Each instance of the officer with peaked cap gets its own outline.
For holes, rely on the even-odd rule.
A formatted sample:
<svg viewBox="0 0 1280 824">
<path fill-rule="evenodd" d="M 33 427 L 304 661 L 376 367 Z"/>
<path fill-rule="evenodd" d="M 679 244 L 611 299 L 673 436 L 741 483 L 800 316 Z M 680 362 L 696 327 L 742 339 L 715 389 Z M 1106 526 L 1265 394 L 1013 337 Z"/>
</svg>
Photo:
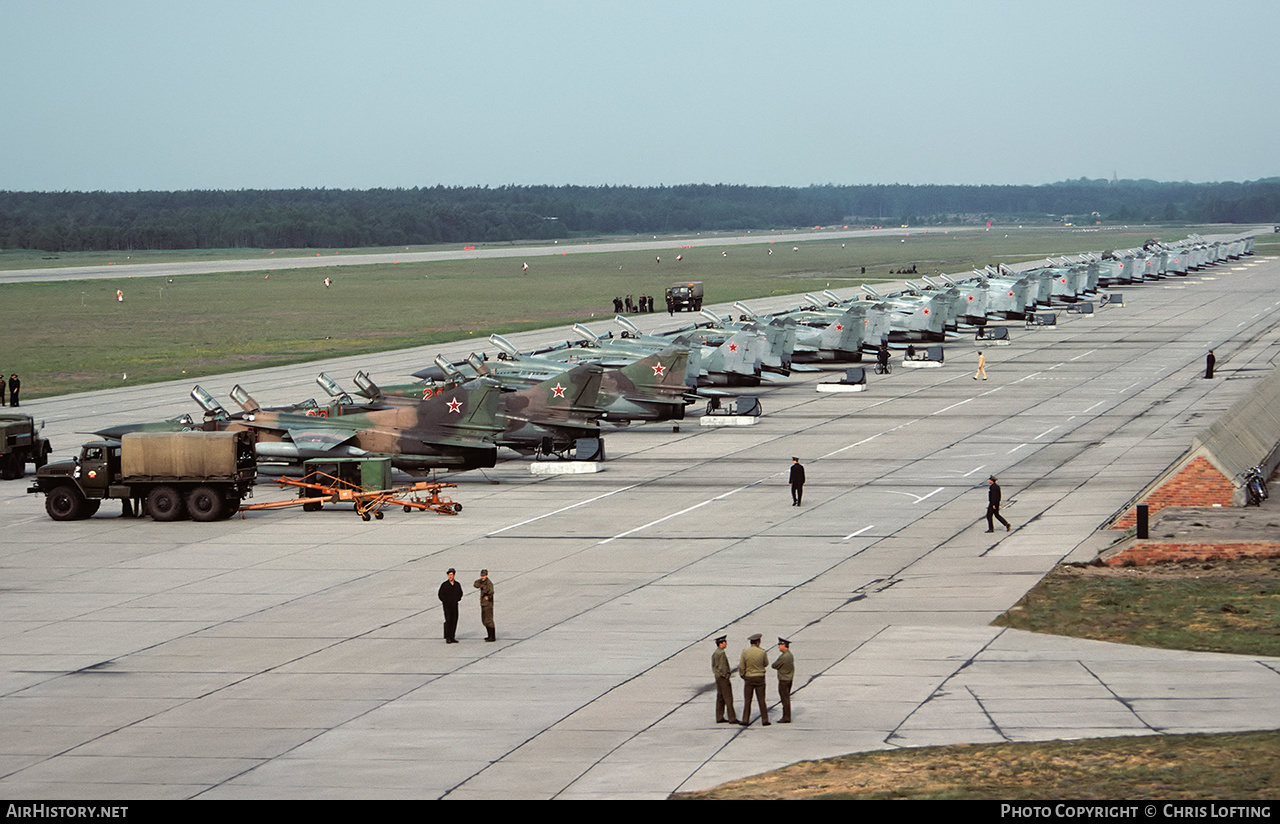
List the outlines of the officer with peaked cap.
<svg viewBox="0 0 1280 824">
<path fill-rule="evenodd" d="M 782 716 L 779 723 L 791 723 L 791 703 L 790 698 L 795 669 L 793 656 L 789 648 L 790 644 L 789 640 L 778 637 L 778 648 L 782 653 L 772 665 L 777 672 L 779 693 L 782 707 Z"/>
<path fill-rule="evenodd" d="M 767 711 L 765 677 L 769 664 L 766 652 L 760 648 L 761 634 L 757 633 L 749 636 L 750 646 L 743 651 L 740 656 L 739 673 L 744 682 L 744 694 L 745 698 L 744 709 L 739 723 L 743 726 L 749 726 L 751 719 L 751 701 L 754 694 L 757 699 L 763 726 L 770 725 Z"/>
<path fill-rule="evenodd" d="M 735 712 L 732 685 L 730 678 L 731 671 L 725 650 L 727 646 L 727 636 L 721 636 L 715 639 L 716 648 L 712 655 L 711 664 L 717 692 L 716 705 L 716 723 L 728 723 L 737 724 L 738 720 Z"/>
</svg>

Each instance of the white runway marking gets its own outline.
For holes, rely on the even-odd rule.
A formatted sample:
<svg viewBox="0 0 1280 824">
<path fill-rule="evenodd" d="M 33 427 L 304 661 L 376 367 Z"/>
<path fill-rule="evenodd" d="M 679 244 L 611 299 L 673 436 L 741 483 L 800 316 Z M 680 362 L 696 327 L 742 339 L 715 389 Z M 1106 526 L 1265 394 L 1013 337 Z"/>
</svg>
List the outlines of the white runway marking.
<svg viewBox="0 0 1280 824">
<path fill-rule="evenodd" d="M 511 525 L 488 533 L 488 536 L 496 535 L 506 531 L 544 519 L 611 496 L 628 490 L 633 488 L 638 485 L 634 484 L 564 507 Z"/>
<path fill-rule="evenodd" d="M 682 515 L 696 510 L 704 506 L 756 485 L 758 482 L 742 486 L 663 517 L 600 541 L 597 545 L 603 545 L 611 542 L 616 539 L 628 536 Z"/>
<path fill-rule="evenodd" d="M 894 490 L 884 490 L 889 493 L 894 494 L 905 495 L 914 499 L 913 503 L 919 503 L 945 489 L 941 487 L 923 496 L 918 496 L 909 492 Z"/>
</svg>

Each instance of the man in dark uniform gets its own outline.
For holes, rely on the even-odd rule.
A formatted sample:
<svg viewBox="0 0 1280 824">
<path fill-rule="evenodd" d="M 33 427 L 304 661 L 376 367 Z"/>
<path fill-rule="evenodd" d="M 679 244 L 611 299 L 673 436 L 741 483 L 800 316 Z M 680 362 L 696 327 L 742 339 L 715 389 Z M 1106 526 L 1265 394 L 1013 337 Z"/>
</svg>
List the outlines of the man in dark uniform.
<svg viewBox="0 0 1280 824">
<path fill-rule="evenodd" d="M 782 716 L 779 723 L 791 723 L 791 690 L 794 677 L 794 658 L 789 649 L 790 641 L 780 637 L 777 642 L 781 654 L 771 666 L 777 671 L 779 693 L 782 707 Z"/>
<path fill-rule="evenodd" d="M 766 702 L 765 676 L 769 664 L 766 653 L 760 647 L 761 634 L 757 633 L 749 637 L 750 646 L 740 654 L 739 673 L 744 682 L 744 709 L 739 723 L 743 726 L 749 726 L 751 718 L 751 702 L 753 694 L 757 699 L 763 726 L 770 725 Z"/>
<path fill-rule="evenodd" d="M 805 481 L 805 471 L 803 466 L 799 462 L 798 457 L 793 457 L 793 463 L 790 469 L 789 482 L 793 500 L 793 506 L 800 506 L 802 500 L 803 488 Z"/>
<path fill-rule="evenodd" d="M 483 625 L 487 628 L 488 634 L 485 640 L 489 642 L 496 641 L 495 628 L 493 613 L 494 584 L 488 579 L 488 572 L 485 568 L 481 573 L 481 577 L 473 583 L 473 587 L 480 589 L 481 620 Z"/>
<path fill-rule="evenodd" d="M 986 514 L 986 518 L 988 525 L 986 532 L 990 533 L 994 531 L 993 518 L 1000 521 L 1005 527 L 1008 532 L 1010 529 L 1010 524 L 1001 516 L 999 511 L 1001 500 L 1001 490 L 994 475 L 989 477 L 989 500 Z"/>
<path fill-rule="evenodd" d="M 10 407 L 19 407 L 19 393 L 21 385 L 20 379 L 15 372 L 9 377 L 8 385 L 10 396 Z"/>
<path fill-rule="evenodd" d="M 459 613 L 458 604 L 463 596 L 462 588 L 455 580 L 456 569 L 450 568 L 447 572 L 447 580 L 441 584 L 437 595 L 443 606 L 444 618 L 444 638 L 447 643 L 458 643 L 455 637 Z"/>
<path fill-rule="evenodd" d="M 1216 358 L 1212 349 L 1207 353 L 1206 362 L 1206 370 L 1205 379 L 1212 379 L 1214 375 L 1214 371 L 1216 364 Z"/>
<path fill-rule="evenodd" d="M 738 720 L 735 712 L 732 688 L 730 677 L 730 668 L 725 650 L 727 646 L 727 636 L 721 636 L 715 640 L 716 649 L 713 653 L 711 661 L 712 669 L 717 691 L 716 708 L 716 723 L 728 723 L 737 724 Z"/>
</svg>

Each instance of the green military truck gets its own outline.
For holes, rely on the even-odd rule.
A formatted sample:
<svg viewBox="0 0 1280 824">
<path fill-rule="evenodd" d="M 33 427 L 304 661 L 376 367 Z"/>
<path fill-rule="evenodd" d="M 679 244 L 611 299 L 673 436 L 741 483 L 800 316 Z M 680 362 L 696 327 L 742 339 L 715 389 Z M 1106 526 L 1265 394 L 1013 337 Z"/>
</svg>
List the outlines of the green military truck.
<svg viewBox="0 0 1280 824">
<path fill-rule="evenodd" d="M 38 469 L 43 466 L 52 450 L 49 442 L 41 437 L 32 417 L 21 413 L 0 411 L 0 477 L 7 480 L 23 477 L 26 464 L 31 462 Z"/>
<path fill-rule="evenodd" d="M 44 465 L 37 473 L 36 484 L 28 492 L 46 494 L 46 509 L 51 519 L 63 521 L 87 518 L 95 513 L 104 498 L 144 503 L 143 511 L 159 521 L 174 521 L 188 516 L 196 521 L 212 521 L 235 514 L 244 498 L 250 495 L 258 471 L 252 432 L 191 432 L 127 433 L 119 441 L 105 440 L 86 443 L 76 461 Z M 126 504 L 126 515 L 133 508 Z"/>
<path fill-rule="evenodd" d="M 670 312 L 680 311 L 701 312 L 704 295 L 704 282 L 680 282 L 674 284 L 666 290 L 666 297 Z"/>
</svg>

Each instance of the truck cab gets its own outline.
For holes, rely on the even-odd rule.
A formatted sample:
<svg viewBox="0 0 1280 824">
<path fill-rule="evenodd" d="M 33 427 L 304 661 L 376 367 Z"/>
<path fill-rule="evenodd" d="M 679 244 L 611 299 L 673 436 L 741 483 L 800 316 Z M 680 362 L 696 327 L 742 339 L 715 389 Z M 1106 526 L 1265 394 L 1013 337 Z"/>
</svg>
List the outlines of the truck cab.
<svg viewBox="0 0 1280 824">
<path fill-rule="evenodd" d="M 101 500 L 108 496 L 108 490 L 113 480 L 119 480 L 121 447 L 119 441 L 94 441 L 83 445 L 80 455 L 71 461 L 48 464 L 37 470 L 36 483 L 28 492 L 46 492 L 46 509 L 54 520 L 75 520 L 91 517 L 98 510 Z"/>
<path fill-rule="evenodd" d="M 44 465 L 52 450 L 48 441 L 41 436 L 32 416 L 20 413 L 0 411 L 0 476 L 4 479 L 15 479 L 24 476 L 26 463 L 33 463 L 37 469 Z"/>
<path fill-rule="evenodd" d="M 671 311 L 687 311 L 696 312 L 701 311 L 704 291 L 702 282 L 681 282 L 674 284 L 666 290 L 666 297 Z"/>
</svg>

